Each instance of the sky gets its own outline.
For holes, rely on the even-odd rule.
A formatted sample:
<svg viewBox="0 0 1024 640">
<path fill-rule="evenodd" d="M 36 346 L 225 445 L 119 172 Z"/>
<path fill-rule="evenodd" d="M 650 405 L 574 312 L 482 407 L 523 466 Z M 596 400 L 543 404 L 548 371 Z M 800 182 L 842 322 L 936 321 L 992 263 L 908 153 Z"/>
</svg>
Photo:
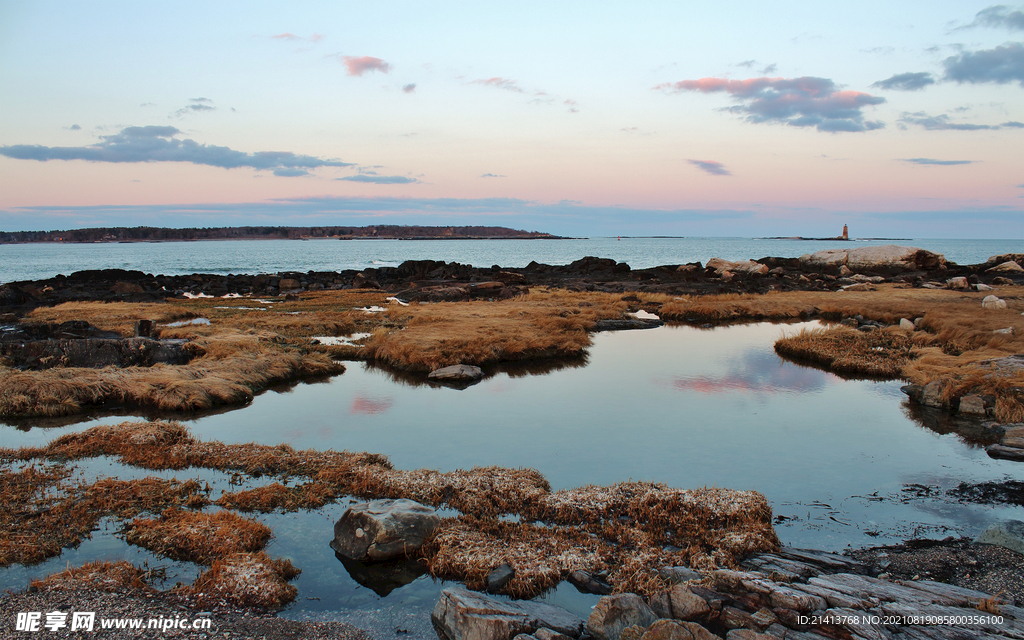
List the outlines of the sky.
<svg viewBox="0 0 1024 640">
<path fill-rule="evenodd" d="M 770 236 L 835 236 L 848 224 L 853 237 L 1024 238 L 1024 4 L 936 0 L 841 3 L 799 2 L 481 2 L 67 2 L 0 0 L 0 231 L 47 230 L 105 226 L 203 227 L 253 225 L 495 225 L 567 235 Z"/>
</svg>

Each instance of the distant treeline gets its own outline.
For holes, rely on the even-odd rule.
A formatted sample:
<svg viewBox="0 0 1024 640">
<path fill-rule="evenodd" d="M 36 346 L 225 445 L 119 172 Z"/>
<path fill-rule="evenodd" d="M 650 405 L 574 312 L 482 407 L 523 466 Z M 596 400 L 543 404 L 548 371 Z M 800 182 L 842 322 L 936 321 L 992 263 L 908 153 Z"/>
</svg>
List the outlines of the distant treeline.
<svg viewBox="0 0 1024 640">
<path fill-rule="evenodd" d="M 242 239 L 358 238 L 554 238 L 551 234 L 485 226 L 438 227 L 393 225 L 378 225 L 362 227 L 339 226 L 299 227 L 255 227 L 189 228 L 178 229 L 153 227 L 111 228 L 97 228 L 51 231 L 0 232 L 0 243 L 59 242 L 102 242 Z"/>
</svg>

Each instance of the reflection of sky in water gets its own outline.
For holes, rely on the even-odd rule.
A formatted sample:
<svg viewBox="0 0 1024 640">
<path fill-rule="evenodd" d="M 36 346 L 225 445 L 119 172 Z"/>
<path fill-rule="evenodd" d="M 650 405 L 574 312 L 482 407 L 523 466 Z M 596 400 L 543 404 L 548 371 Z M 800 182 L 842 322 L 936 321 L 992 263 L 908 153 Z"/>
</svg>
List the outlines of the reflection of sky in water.
<svg viewBox="0 0 1024 640">
<path fill-rule="evenodd" d="M 899 382 L 845 381 L 829 373 L 783 361 L 773 352 L 773 340 L 800 327 L 757 324 L 702 330 L 684 326 L 597 334 L 587 360 L 490 371 L 490 377 L 464 390 L 422 384 L 422 377 L 394 374 L 359 363 L 348 363 L 346 372 L 322 384 L 304 384 L 258 395 L 250 407 L 203 417 L 187 423 L 198 438 L 236 443 L 290 444 L 296 448 L 382 452 L 400 469 L 431 468 L 446 470 L 490 465 L 537 468 L 555 489 L 632 480 L 651 480 L 682 488 L 710 486 L 760 490 L 772 503 L 780 538 L 787 544 L 833 550 L 898 541 L 912 535 L 975 534 L 996 518 L 1024 518 L 1024 509 L 959 504 L 932 496 L 906 500 L 902 488 L 911 483 L 949 488 L 963 481 L 999 480 L 1019 473 L 1018 463 L 989 459 L 983 450 L 921 426 L 904 412 Z M 344 578 L 344 569 L 326 545 L 341 504 L 313 513 L 260 516 L 276 529 L 272 554 L 291 557 L 305 570 L 298 583 L 301 597 L 315 593 L 322 601 L 299 601 L 294 611 L 382 606 L 396 613 L 407 607 L 433 607 L 439 586 L 422 578 L 381 600 L 375 593 Z M 49 431 L 3 429 L 4 445 L 41 444 L 59 434 L 92 426 L 93 421 Z"/>
<path fill-rule="evenodd" d="M 373 397 L 361 395 L 356 395 L 352 400 L 350 411 L 351 414 L 363 414 L 372 415 L 384 413 L 390 408 L 393 402 L 392 398 L 380 397 Z"/>
<path fill-rule="evenodd" d="M 760 345 L 741 354 L 733 360 L 727 373 L 721 376 L 712 376 L 704 375 L 673 378 L 671 384 L 675 389 L 705 394 L 717 394 L 735 392 L 770 393 L 785 393 L 790 392 L 805 393 L 819 390 L 828 384 L 839 380 L 834 375 L 810 368 L 798 366 L 786 362 L 773 353 L 768 352 Z"/>
</svg>

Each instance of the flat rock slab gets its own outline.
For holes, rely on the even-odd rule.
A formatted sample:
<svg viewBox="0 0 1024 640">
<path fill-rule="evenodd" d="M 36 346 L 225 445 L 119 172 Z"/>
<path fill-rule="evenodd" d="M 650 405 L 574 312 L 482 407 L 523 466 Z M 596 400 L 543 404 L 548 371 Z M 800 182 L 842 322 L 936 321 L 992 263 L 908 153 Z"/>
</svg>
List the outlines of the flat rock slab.
<svg viewBox="0 0 1024 640">
<path fill-rule="evenodd" d="M 611 319 L 599 320 L 594 323 L 593 331 L 597 332 L 606 331 L 633 330 L 655 328 L 664 325 L 663 321 L 659 319 L 641 318 L 628 318 L 626 319 Z"/>
<path fill-rule="evenodd" d="M 336 523 L 334 529 L 335 537 L 331 544 L 332 549 L 343 556 L 362 562 L 376 562 L 413 554 L 419 550 L 423 543 L 440 525 L 440 518 L 432 508 L 408 499 L 387 499 L 352 505 Z"/>
<path fill-rule="evenodd" d="M 533 634 L 540 629 L 549 629 L 574 638 L 581 636 L 584 624 L 583 620 L 563 609 L 546 604 L 526 601 L 514 602 L 500 600 L 460 587 L 455 587 L 444 590 L 431 615 L 431 619 L 440 637 L 449 640 L 510 640 L 520 634 Z"/>
<path fill-rule="evenodd" d="M 484 376 L 482 369 L 473 365 L 458 364 L 434 370 L 428 376 L 428 380 L 432 380 L 442 382 L 467 382 L 479 380 Z"/>
</svg>

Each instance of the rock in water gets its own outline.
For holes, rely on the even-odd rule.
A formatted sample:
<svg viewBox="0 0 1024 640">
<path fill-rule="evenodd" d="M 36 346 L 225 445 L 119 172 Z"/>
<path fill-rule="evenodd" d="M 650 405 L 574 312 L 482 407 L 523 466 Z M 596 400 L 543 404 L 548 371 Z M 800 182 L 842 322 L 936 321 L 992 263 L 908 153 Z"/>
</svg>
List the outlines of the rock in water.
<svg viewBox="0 0 1024 640">
<path fill-rule="evenodd" d="M 407 499 L 387 499 L 352 505 L 336 523 L 334 529 L 335 537 L 330 546 L 337 552 L 347 557 L 364 562 L 380 561 L 412 554 L 418 551 L 424 542 L 440 525 L 440 518 L 432 508 Z"/>
<path fill-rule="evenodd" d="M 458 364 L 434 370 L 428 375 L 428 379 L 440 381 L 460 382 L 473 381 L 482 378 L 484 374 L 481 368 L 470 365 Z"/>
<path fill-rule="evenodd" d="M 514 602 L 499 600 L 459 587 L 454 587 L 443 591 L 431 615 L 431 619 L 440 637 L 449 640 L 510 640 L 519 634 L 532 634 L 540 629 L 546 628 L 574 638 L 581 636 L 583 621 L 564 609 L 546 604 L 526 601 Z"/>
</svg>

